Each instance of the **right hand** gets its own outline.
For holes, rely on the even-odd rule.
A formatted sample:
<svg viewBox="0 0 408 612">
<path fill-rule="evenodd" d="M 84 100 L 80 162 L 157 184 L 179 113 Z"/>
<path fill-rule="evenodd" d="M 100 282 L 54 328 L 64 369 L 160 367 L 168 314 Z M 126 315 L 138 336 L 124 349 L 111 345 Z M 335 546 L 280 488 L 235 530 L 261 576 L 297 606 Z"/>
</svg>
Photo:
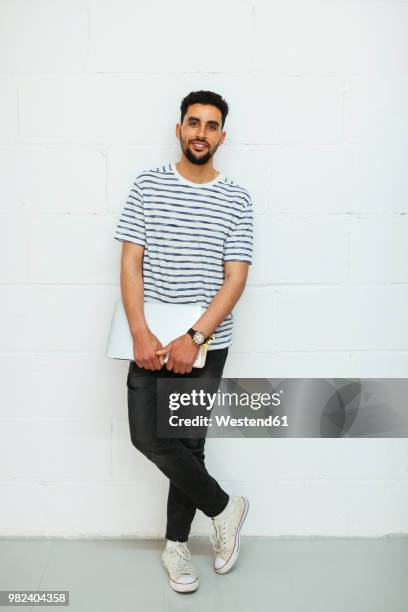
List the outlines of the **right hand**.
<svg viewBox="0 0 408 612">
<path fill-rule="evenodd" d="M 161 349 L 162 345 L 159 339 L 149 329 L 141 331 L 135 335 L 133 345 L 134 359 L 138 367 L 153 371 L 162 369 L 164 357 L 155 355 L 156 350 Z"/>
</svg>

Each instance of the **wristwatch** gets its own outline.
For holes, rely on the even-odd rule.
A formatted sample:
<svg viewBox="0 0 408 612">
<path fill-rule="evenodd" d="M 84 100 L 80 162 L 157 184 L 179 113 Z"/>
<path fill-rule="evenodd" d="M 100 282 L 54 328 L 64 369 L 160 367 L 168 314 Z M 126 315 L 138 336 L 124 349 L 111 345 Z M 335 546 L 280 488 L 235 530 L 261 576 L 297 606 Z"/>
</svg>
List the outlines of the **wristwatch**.
<svg viewBox="0 0 408 612">
<path fill-rule="evenodd" d="M 203 346 L 201 345 L 209 343 L 208 344 L 214 340 L 214 334 L 210 335 L 206 338 L 203 332 L 190 328 L 187 332 L 191 337 L 192 339 L 194 344 L 198 346 Z"/>
</svg>

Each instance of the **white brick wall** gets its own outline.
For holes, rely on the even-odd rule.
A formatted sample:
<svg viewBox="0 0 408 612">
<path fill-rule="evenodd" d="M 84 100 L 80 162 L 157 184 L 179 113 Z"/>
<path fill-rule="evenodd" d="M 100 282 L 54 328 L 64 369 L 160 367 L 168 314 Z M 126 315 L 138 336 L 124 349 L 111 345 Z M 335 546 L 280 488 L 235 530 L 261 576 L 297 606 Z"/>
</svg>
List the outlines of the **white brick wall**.
<svg viewBox="0 0 408 612">
<path fill-rule="evenodd" d="M 120 244 L 113 240 L 114 225 L 135 175 L 142 168 L 180 158 L 174 132 L 182 97 L 194 89 L 214 89 L 230 102 L 226 141 L 217 154 L 214 165 L 252 191 L 255 211 L 255 252 L 246 292 L 235 309 L 236 331 L 224 376 L 297 377 L 406 377 L 408 372 L 408 193 L 407 152 L 408 62 L 406 29 L 408 4 L 405 0 L 280 1 L 256 0 L 136 3 L 132 0 L 3 0 L 0 5 L 0 216 L 3 230 L 0 245 L 0 364 L 2 391 L 0 410 L 0 535 L 133 535 L 163 537 L 168 480 L 130 444 L 125 387 L 127 364 L 105 359 L 104 351 L 113 303 L 119 295 Z M 404 439 L 316 440 L 207 440 L 208 468 L 230 493 L 248 493 L 252 509 L 243 532 L 247 534 L 375 535 L 408 531 L 408 445 Z M 211 522 L 198 511 L 191 535 L 207 533 Z"/>
</svg>

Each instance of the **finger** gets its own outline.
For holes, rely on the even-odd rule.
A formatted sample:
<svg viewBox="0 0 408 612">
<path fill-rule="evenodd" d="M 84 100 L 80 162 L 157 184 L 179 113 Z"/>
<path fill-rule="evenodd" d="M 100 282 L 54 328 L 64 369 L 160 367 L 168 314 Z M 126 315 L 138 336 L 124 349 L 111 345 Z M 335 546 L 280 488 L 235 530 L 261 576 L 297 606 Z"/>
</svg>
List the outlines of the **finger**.
<svg viewBox="0 0 408 612">
<path fill-rule="evenodd" d="M 155 370 L 160 370 L 162 367 L 162 365 L 159 358 L 155 358 L 154 361 L 155 366 Z"/>
<path fill-rule="evenodd" d="M 164 347 L 160 348 L 161 349 L 156 350 L 156 355 L 160 355 L 165 353 L 169 351 L 171 346 L 171 344 L 169 344 Z"/>
<path fill-rule="evenodd" d="M 169 358 L 166 364 L 166 367 L 168 371 L 172 370 L 174 364 L 174 360 L 169 356 Z"/>
<path fill-rule="evenodd" d="M 148 370 L 149 368 L 150 370 L 150 360 L 146 358 L 147 359 L 144 359 L 143 363 L 143 367 Z"/>
<path fill-rule="evenodd" d="M 151 358 L 149 362 L 150 364 L 150 369 L 153 371 L 157 370 L 156 369 L 156 360 L 155 358 Z"/>
</svg>

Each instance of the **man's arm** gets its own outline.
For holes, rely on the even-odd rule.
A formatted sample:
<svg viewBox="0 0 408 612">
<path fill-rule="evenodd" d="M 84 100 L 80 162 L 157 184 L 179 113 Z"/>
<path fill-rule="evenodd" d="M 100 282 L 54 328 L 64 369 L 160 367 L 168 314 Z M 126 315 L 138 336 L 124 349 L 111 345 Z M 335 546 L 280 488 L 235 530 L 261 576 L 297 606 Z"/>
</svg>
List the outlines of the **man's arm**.
<svg viewBox="0 0 408 612">
<path fill-rule="evenodd" d="M 124 240 L 122 248 L 120 280 L 122 300 L 127 317 L 134 344 L 134 357 L 138 366 L 151 370 L 161 369 L 162 362 L 155 353 L 162 345 L 156 336 L 152 333 L 147 324 L 144 313 L 144 298 L 143 267 L 144 247 Z"/>
<path fill-rule="evenodd" d="M 207 336 L 211 334 L 233 309 L 243 292 L 246 284 L 248 273 L 249 263 L 245 261 L 224 261 L 224 283 L 215 296 L 204 313 L 196 322 L 192 327 L 202 332 Z"/>
<path fill-rule="evenodd" d="M 122 249 L 121 260 L 120 283 L 121 287 L 122 301 L 125 309 L 129 324 L 130 330 L 133 336 L 137 333 L 147 329 L 147 325 L 144 314 L 144 291 L 142 270 L 143 266 L 144 247 L 124 240 Z"/>
</svg>

